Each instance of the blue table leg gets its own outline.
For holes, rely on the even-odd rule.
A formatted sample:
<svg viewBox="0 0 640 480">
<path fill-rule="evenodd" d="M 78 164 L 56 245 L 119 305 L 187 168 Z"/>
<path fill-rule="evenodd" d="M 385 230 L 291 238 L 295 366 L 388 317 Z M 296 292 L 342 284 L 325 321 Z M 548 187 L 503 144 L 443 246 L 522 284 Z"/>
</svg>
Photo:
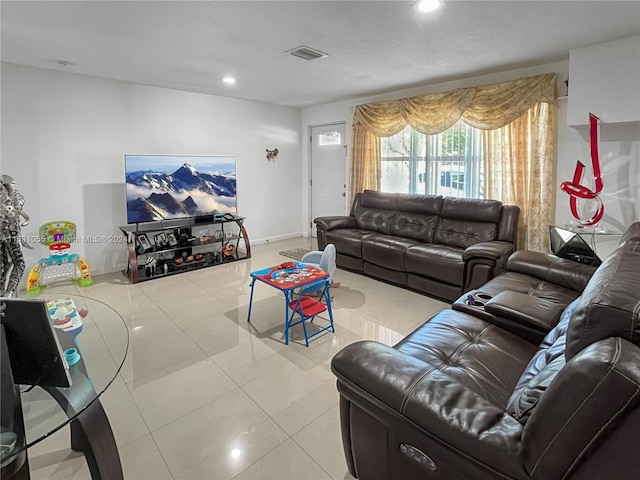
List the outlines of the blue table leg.
<svg viewBox="0 0 640 480">
<path fill-rule="evenodd" d="M 289 300 L 290 302 L 289 295 L 290 291 L 284 291 L 285 303 L 285 345 L 288 345 L 289 341 L 289 326 L 290 322 L 289 315 Z M 290 296 L 293 297 L 293 295 Z M 293 313 L 292 316 L 293 318 Z"/>
<path fill-rule="evenodd" d="M 254 286 L 256 279 L 252 277 L 252 280 L 250 284 L 251 291 L 250 296 L 250 300 L 248 312 L 247 322 L 250 323 L 251 312 L 252 308 L 252 302 L 254 290 Z"/>
<path fill-rule="evenodd" d="M 324 292 L 329 316 L 331 325 L 331 329 L 334 334 L 335 332 L 332 311 L 330 296 L 330 284 L 331 283 L 327 282 L 325 287 L 325 291 Z"/>
</svg>

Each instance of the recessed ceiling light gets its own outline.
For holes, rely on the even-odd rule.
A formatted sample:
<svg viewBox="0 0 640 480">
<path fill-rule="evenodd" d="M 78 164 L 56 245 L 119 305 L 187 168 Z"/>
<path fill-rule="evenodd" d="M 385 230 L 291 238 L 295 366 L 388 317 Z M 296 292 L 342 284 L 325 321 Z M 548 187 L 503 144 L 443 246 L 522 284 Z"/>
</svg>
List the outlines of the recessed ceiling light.
<svg viewBox="0 0 640 480">
<path fill-rule="evenodd" d="M 234 84 L 236 83 L 236 79 L 234 77 L 228 76 L 222 79 L 223 82 L 227 84 Z"/>
<path fill-rule="evenodd" d="M 424 13 L 432 12 L 438 9 L 442 4 L 444 0 L 423 0 L 418 2 L 415 7 L 419 12 Z"/>
</svg>

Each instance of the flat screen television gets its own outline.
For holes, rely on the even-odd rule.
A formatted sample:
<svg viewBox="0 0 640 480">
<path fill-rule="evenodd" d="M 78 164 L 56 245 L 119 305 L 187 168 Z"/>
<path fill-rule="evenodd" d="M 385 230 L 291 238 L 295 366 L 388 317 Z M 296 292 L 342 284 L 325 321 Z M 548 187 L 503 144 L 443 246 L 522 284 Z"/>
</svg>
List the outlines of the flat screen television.
<svg viewBox="0 0 640 480">
<path fill-rule="evenodd" d="M 595 266 L 599 266 L 602 262 L 596 253 L 578 233 L 563 229 L 556 226 L 549 226 L 551 250 L 556 256 L 582 263 Z"/>
<path fill-rule="evenodd" d="M 128 223 L 135 223 L 212 215 L 216 213 L 235 213 L 237 201 L 236 192 L 236 162 L 234 156 L 195 156 L 173 155 L 132 155 L 126 154 L 125 159 L 127 218 Z"/>
</svg>

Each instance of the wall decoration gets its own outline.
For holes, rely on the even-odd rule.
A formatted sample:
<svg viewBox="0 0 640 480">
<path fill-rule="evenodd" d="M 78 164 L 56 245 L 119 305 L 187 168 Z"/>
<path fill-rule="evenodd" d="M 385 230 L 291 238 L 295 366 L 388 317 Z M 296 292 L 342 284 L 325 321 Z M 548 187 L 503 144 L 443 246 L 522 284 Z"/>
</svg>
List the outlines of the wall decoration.
<svg viewBox="0 0 640 480">
<path fill-rule="evenodd" d="M 581 184 L 583 172 L 586 166 L 578 160 L 574 171 L 574 175 L 572 181 L 565 181 L 559 187 L 570 196 L 570 210 L 575 219 L 583 226 L 591 226 L 595 225 L 602 219 L 604 212 L 604 206 L 599 196 L 603 187 L 598 150 L 598 124 L 599 118 L 590 112 L 589 129 L 591 159 L 594 177 L 594 188 L 593 190 Z M 579 207 L 579 201 L 590 204 L 589 212 L 592 216 L 587 219 L 583 219 Z"/>
<path fill-rule="evenodd" d="M 268 160 L 273 160 L 278 156 L 279 150 L 276 148 L 272 150 L 266 149 L 267 156 L 266 154 L 266 156 Z"/>
</svg>

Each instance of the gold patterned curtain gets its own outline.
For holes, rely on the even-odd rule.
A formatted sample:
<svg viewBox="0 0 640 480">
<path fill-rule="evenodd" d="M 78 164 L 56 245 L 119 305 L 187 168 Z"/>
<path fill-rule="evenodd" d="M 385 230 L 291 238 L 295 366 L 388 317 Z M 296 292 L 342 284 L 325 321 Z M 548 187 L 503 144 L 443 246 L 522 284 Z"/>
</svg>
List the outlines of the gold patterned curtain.
<svg viewBox="0 0 640 480">
<path fill-rule="evenodd" d="M 381 144 L 380 137 L 373 134 L 361 125 L 354 123 L 352 127 L 352 157 L 350 181 L 351 205 L 356 193 L 361 192 L 368 189 L 377 191 L 380 189 L 381 167 Z"/>
<path fill-rule="evenodd" d="M 485 176 L 485 197 L 498 199 L 507 204 L 518 205 L 521 210 L 518 234 L 518 248 L 522 249 L 549 252 L 548 225 L 553 223 L 554 199 L 553 167 L 555 154 L 553 141 L 557 116 L 555 107 L 548 103 L 537 103 L 523 115 L 504 127 L 483 132 L 483 156 Z"/>
<path fill-rule="evenodd" d="M 396 134 L 408 125 L 422 134 L 433 135 L 443 132 L 460 120 L 475 128 L 486 130 L 504 130 L 500 141 L 490 141 L 501 135 L 485 135 L 485 175 L 500 185 L 510 185 L 504 188 L 485 184 L 486 197 L 520 206 L 522 212 L 521 221 L 525 228 L 519 240 L 519 246 L 535 250 L 546 250 L 547 223 L 552 220 L 554 205 L 552 170 L 548 165 L 553 165 L 555 121 L 556 74 L 546 74 L 484 86 L 458 89 L 447 92 L 357 106 L 354 113 L 351 173 L 351 196 L 366 189 L 380 190 L 380 138 Z M 501 179 L 506 175 L 520 175 L 523 167 L 519 165 L 517 169 L 506 166 L 508 157 L 510 163 L 523 161 L 527 166 L 526 182 L 519 178 L 512 178 L 506 183 Z M 522 117 L 531 117 L 527 128 L 517 125 L 507 128 Z M 506 155 L 503 150 L 508 143 L 514 154 Z M 530 158 L 520 158 L 521 151 L 527 151 Z M 523 190 L 516 194 L 511 191 L 516 185 Z M 535 213 L 536 220 L 528 219 Z M 365 177 L 359 178 L 365 172 Z"/>
</svg>

